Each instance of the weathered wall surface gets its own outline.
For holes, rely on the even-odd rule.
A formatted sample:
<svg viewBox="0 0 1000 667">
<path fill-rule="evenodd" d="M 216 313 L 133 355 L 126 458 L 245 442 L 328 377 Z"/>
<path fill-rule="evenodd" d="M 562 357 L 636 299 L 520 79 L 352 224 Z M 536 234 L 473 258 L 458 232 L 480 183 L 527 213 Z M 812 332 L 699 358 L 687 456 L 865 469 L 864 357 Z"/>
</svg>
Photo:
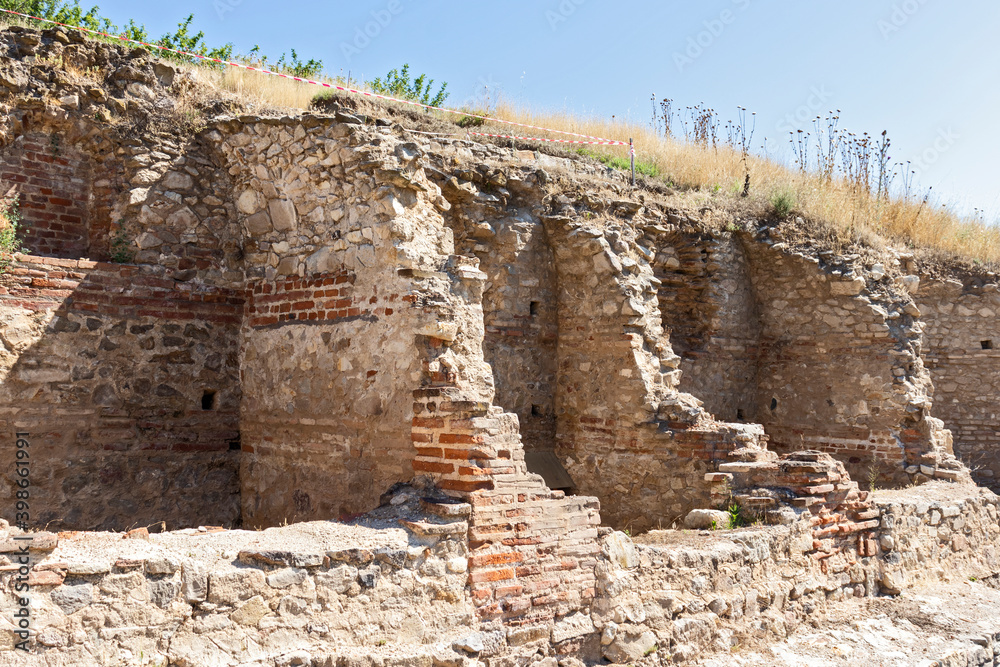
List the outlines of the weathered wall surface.
<svg viewBox="0 0 1000 667">
<path fill-rule="evenodd" d="M 22 257 L 2 278 L 3 451 L 11 452 L 13 430 L 29 430 L 37 463 L 32 480 L 39 488 L 34 519 L 56 528 L 122 528 L 137 525 L 231 525 L 239 521 L 238 334 L 244 301 L 240 246 L 230 229 L 235 208 L 228 203 L 228 174 L 214 168 L 189 130 L 170 111 L 176 103 L 166 89 L 175 73 L 136 51 L 95 43 L 58 31 L 39 32 L 13 28 L 0 33 L 4 75 L 0 87 L 0 180 L 17 192 L 28 229 L 26 244 L 35 255 Z M 105 259 L 114 254 L 129 265 L 60 260 L 51 257 Z M 11 473 L 5 473 L 1 493 L 12 498 Z M 53 63 L 74 67 L 79 74 L 69 77 Z"/>
<path fill-rule="evenodd" d="M 969 487 L 956 494 L 954 485 L 938 482 L 916 492 L 881 492 L 873 495 L 878 528 L 865 537 L 865 551 L 847 545 L 840 554 L 815 559 L 814 532 L 823 525 L 814 519 L 763 529 L 748 529 L 696 539 L 678 532 L 654 532 L 640 538 L 633 548 L 618 534 L 605 539 L 604 548 L 610 559 L 599 567 L 599 600 L 595 605 L 594 624 L 603 631 L 604 655 L 619 663 L 635 660 L 654 645 L 681 661 L 700 656 L 704 650 L 728 651 L 746 634 L 764 633 L 781 640 L 813 614 L 821 613 L 828 602 L 850 596 L 894 595 L 923 581 L 987 578 L 1000 571 L 1000 555 L 994 542 L 1000 530 L 996 495 Z"/>
<path fill-rule="evenodd" d="M 761 309 L 763 330 L 758 387 L 757 414 L 776 450 L 819 449 L 833 454 L 847 465 L 853 478 L 863 480 L 873 475 L 884 482 L 906 484 L 917 475 L 928 477 L 960 474 L 952 455 L 950 436 L 931 415 L 931 380 L 920 356 L 920 315 L 910 296 L 884 276 L 868 285 L 868 271 L 853 258 L 821 257 L 783 252 L 772 244 L 748 243 L 753 282 Z"/>
<path fill-rule="evenodd" d="M 949 435 L 930 414 L 931 383 L 921 360 L 919 311 L 903 288 L 914 282 L 824 251 L 792 250 L 763 224 L 757 236 L 718 233 L 645 194 L 637 198 L 612 181 L 586 181 L 599 168 L 527 152 L 425 137 L 329 104 L 333 116 L 218 116 L 197 131 L 171 113 L 170 82 L 180 75 L 130 52 L 95 46 L 68 50 L 85 72 L 113 56 L 129 62 L 112 70 L 100 95 L 62 83 L 31 83 L 18 57 L 76 46 L 69 37 L 20 31 L 0 36 L 13 64 L 0 83 L 8 91 L 61 102 L 19 105 L 2 121 L 4 169 L 30 176 L 18 182 L 38 222 L 37 253 L 131 256 L 129 266 L 25 255 L 1 282 L 0 427 L 31 432 L 39 501 L 33 519 L 64 527 L 125 527 L 137 523 L 266 525 L 353 515 L 386 500 L 406 517 L 381 510 L 378 535 L 355 531 L 333 549 L 339 527 L 328 523 L 300 550 L 301 527 L 274 532 L 171 535 L 113 543 L 99 564 L 58 553 L 29 574 L 41 594 L 35 640 L 46 658 L 105 664 L 130 660 L 193 665 L 209 663 L 346 664 L 401 647 L 417 664 L 462 664 L 461 658 L 413 647 L 443 637 L 469 655 L 536 650 L 632 662 L 656 645 L 682 657 L 755 621 L 762 606 L 777 631 L 828 597 L 901 592 L 918 560 L 960 572 L 996 574 L 996 497 L 970 495 L 954 506 L 872 501 L 843 466 L 863 477 L 875 458 L 893 483 L 967 477 L 950 453 Z M 741 533 L 717 554 L 637 552 L 624 536 L 599 528 L 601 520 L 637 531 L 671 523 L 693 508 L 727 504 L 732 497 L 784 526 Z M 525 448 L 555 449 L 583 496 L 552 491 L 525 464 Z M 781 450 L 823 449 L 779 459 L 765 448 L 765 427 Z M 60 154 L 45 148 L 62 135 L 74 137 Z M 396 485 L 418 476 L 417 492 Z M 447 495 L 419 505 L 418 494 Z"/>
<path fill-rule="evenodd" d="M 1000 391 L 1000 332 L 996 320 L 1000 307 L 1000 294 L 996 283 L 972 279 L 964 281 L 923 279 L 916 299 L 924 322 L 923 354 L 934 382 L 934 412 L 953 433 L 955 454 L 971 469 L 973 477 L 978 483 L 996 490 L 1000 487 L 1000 407 L 996 404 Z"/>
<path fill-rule="evenodd" d="M 706 401 L 706 407 L 734 419 L 761 422 L 777 452 L 819 448 L 842 459 L 855 479 L 866 480 L 873 476 L 882 483 L 903 484 L 936 476 L 955 478 L 961 467 L 952 459 L 949 436 L 931 413 L 932 382 L 920 356 L 922 326 L 919 311 L 897 275 L 887 276 L 883 266 L 875 270 L 857 257 L 803 249 L 792 251 L 778 236 L 688 232 L 658 234 L 654 244 L 660 311 L 672 344 L 681 356 L 682 388 Z"/>
<path fill-rule="evenodd" d="M 0 665 L 174 665 L 192 667 L 241 664 L 330 665 L 396 655 L 429 666 L 434 656 L 459 662 L 451 643 L 470 633 L 477 624 L 467 582 L 468 553 L 465 520 L 441 518 L 420 510 L 416 490 L 396 495 L 401 502 L 366 527 L 313 522 L 261 532 L 240 531 L 168 533 L 144 539 L 122 540 L 120 535 L 95 533 L 63 538 L 56 549 L 54 539 L 34 553 L 31 654 L 15 650 L 12 618 L 17 602 L 7 593 L 1 600 Z M 6 590 L 16 571 L 0 573 Z M 495 642 L 505 641 L 501 630 Z"/>
<path fill-rule="evenodd" d="M 658 282 L 650 265 L 656 223 L 636 218 L 629 225 L 613 218 L 589 224 L 566 200 L 558 214 L 545 219 L 555 252 L 560 288 L 559 317 L 558 433 L 558 452 L 580 490 L 602 498 L 602 517 L 611 525 L 641 530 L 673 522 L 692 508 L 710 504 L 710 491 L 704 477 L 739 448 L 760 449 L 764 436 L 759 427 L 716 422 L 694 397 L 678 391 L 680 360 L 663 334 L 657 295 Z M 639 210 L 605 201 L 605 213 L 632 218 Z M 647 214 L 656 221 L 657 212 Z"/>
<path fill-rule="evenodd" d="M 488 276 L 483 297 L 485 327 L 484 354 L 493 371 L 496 391 L 496 403 L 518 416 L 524 446 L 529 449 L 553 449 L 555 445 L 556 419 L 555 410 L 557 342 L 558 337 L 556 272 L 554 259 L 543 224 L 528 210 L 510 211 L 512 217 L 501 217 L 501 213 L 485 203 L 477 207 L 463 207 L 453 212 L 451 218 L 459 218 L 456 231 L 457 252 L 479 258 L 481 270 Z M 491 177 L 498 184 L 507 185 L 506 175 L 484 167 L 483 172 L 475 171 L 467 172 L 473 183 L 488 184 Z"/>
<path fill-rule="evenodd" d="M 416 342 L 423 310 L 422 297 L 412 285 L 412 258 L 427 254 L 441 265 L 451 253 L 451 237 L 419 190 L 392 187 L 385 168 L 389 159 L 402 168 L 418 156 L 413 145 L 386 148 L 384 133 L 372 133 L 327 119 L 304 123 L 292 118 L 286 124 L 267 121 L 225 124 L 213 135 L 236 180 L 235 197 L 247 238 L 248 300 L 241 345 L 243 404 L 241 409 L 243 509 L 247 525 L 273 525 L 286 521 L 339 517 L 370 509 L 387 488 L 412 476 L 414 452 L 410 436 L 413 396 L 421 371 Z"/>
<path fill-rule="evenodd" d="M 160 278 L 138 267 L 66 260 L 25 257 L 0 278 L 0 307 L 3 312 L 0 354 L 0 423 L 3 455 L 14 461 L 14 431 L 29 431 L 32 444 L 32 486 L 37 488 L 37 500 L 31 503 L 37 521 L 54 529 L 114 529 L 165 522 L 172 528 L 196 525 L 233 525 L 239 518 L 237 470 L 239 385 L 237 359 L 237 338 L 243 294 Z M 3 517 L 14 519 L 14 471 L 6 471 L 2 481 Z"/>
<path fill-rule="evenodd" d="M 120 185 L 121 166 L 114 153 L 112 143 L 92 127 L 52 127 L 45 124 L 40 127 L 29 126 L 0 154 L 0 182 L 16 188 L 23 222 L 27 229 L 22 243 L 33 254 L 66 258 L 103 257 L 106 253 L 112 205 Z M 75 136 L 82 129 L 91 131 L 84 137 Z"/>
<path fill-rule="evenodd" d="M 724 420 L 753 422 L 758 421 L 757 389 L 761 320 L 745 251 L 741 242 L 736 237 L 691 233 L 675 233 L 659 237 L 655 250 L 654 274 L 661 282 L 657 294 L 662 321 L 675 353 L 681 357 L 680 369 L 682 373 L 679 388 L 701 399 L 706 410 Z"/>
<path fill-rule="evenodd" d="M 832 600 L 898 594 L 923 582 L 990 578 L 1000 573 L 998 498 L 987 490 L 938 482 L 914 490 L 879 492 L 864 500 L 867 519 L 862 531 L 840 531 L 844 518 L 825 507 L 792 511 L 788 524 L 700 534 L 687 531 L 655 531 L 635 539 L 604 528 L 593 560 L 597 571 L 591 608 L 554 619 L 502 626 L 475 613 L 477 560 L 474 532 L 468 532 L 476 510 L 467 504 L 422 500 L 432 490 L 403 487 L 387 498 L 386 505 L 352 525 L 309 523 L 257 532 L 191 530 L 126 540 L 115 534 L 36 535 L 28 575 L 33 586 L 31 654 L 12 649 L 19 639 L 9 619 L 16 606 L 8 584 L 18 575 L 16 567 L 0 570 L 5 592 L 0 601 L 0 665 L 229 664 L 326 665 L 405 664 L 456 664 L 473 656 L 512 664 L 537 654 L 630 664 L 650 655 L 682 662 L 718 651 L 724 656 L 748 637 L 783 639 L 800 625 L 822 615 Z M 1 547 L 10 554 L 17 529 L 3 529 Z M 836 542 L 835 549 L 817 550 L 816 541 Z"/>
</svg>

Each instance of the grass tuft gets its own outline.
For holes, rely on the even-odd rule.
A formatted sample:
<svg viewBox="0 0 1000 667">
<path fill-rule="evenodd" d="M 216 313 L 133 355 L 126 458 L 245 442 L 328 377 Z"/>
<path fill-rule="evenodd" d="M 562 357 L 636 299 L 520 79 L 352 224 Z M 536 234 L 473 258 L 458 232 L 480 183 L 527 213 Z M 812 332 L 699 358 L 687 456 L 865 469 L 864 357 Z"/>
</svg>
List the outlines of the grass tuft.
<svg viewBox="0 0 1000 667">
<path fill-rule="evenodd" d="M 786 188 L 782 188 L 771 194 L 769 201 L 774 217 L 780 220 L 788 219 L 794 208 L 796 203 L 796 194 L 791 190 Z"/>
</svg>

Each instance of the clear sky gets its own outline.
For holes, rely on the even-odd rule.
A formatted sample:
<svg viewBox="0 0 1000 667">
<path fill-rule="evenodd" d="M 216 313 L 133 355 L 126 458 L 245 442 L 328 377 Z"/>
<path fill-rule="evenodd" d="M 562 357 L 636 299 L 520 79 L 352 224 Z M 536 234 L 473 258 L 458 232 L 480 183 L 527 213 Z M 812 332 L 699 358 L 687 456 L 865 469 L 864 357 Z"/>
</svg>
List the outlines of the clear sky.
<svg viewBox="0 0 1000 667">
<path fill-rule="evenodd" d="M 933 187 L 938 200 L 966 213 L 978 207 L 992 223 L 1000 213 L 1000 2 L 979 0 L 705 0 L 698 2 L 635 0 L 509 0 L 492 3 L 445 0 L 355 0 L 348 2 L 236 0 L 174 0 L 170 2 L 100 1 L 101 11 L 119 24 L 132 17 L 158 37 L 191 12 L 210 45 L 232 42 L 241 53 L 256 45 L 274 57 L 294 47 L 302 59 L 321 58 L 327 72 L 371 79 L 405 63 L 449 85 L 451 106 L 481 97 L 484 85 L 530 107 L 650 121 L 652 96 L 673 98 L 675 109 L 704 102 L 719 112 L 723 120 L 735 117 L 738 105 L 757 112 L 757 152 L 766 136 L 771 155 L 786 159 L 789 127 L 807 127 L 811 117 L 840 108 L 842 127 L 858 133 L 890 131 L 893 162 L 910 160 L 918 166 L 920 187 Z"/>
</svg>

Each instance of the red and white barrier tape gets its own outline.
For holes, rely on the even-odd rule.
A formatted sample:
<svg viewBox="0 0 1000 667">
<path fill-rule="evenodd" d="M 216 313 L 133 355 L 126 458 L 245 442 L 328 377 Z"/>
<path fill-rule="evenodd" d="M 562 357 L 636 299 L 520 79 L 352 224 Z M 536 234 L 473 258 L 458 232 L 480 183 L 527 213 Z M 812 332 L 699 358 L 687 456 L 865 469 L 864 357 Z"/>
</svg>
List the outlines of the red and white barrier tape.
<svg viewBox="0 0 1000 667">
<path fill-rule="evenodd" d="M 248 70 L 341 91 L 419 107 L 488 121 L 589 139 L 594 141 L 574 141 L 534 138 L 514 137 L 520 139 L 569 143 L 583 143 L 601 145 L 628 145 L 627 142 L 609 140 L 588 135 L 530 125 L 501 119 L 478 115 L 456 110 L 428 105 L 410 100 L 405 100 L 370 92 L 353 89 L 329 83 L 315 81 L 234 62 L 217 59 L 194 53 L 172 49 L 164 46 L 133 40 L 120 35 L 114 35 L 77 26 L 69 25 L 6 9 L 0 8 L 0 12 L 84 32 L 163 51 Z M 503 136 L 483 134 L 479 136 Z"/>
<path fill-rule="evenodd" d="M 530 141 L 553 142 L 573 144 L 602 145 L 629 145 L 625 142 L 589 141 L 557 139 L 548 138 L 526 137 L 510 135 L 492 134 L 473 132 L 469 132 L 466 134 L 477 136 Z M 578 137 L 583 135 L 574 135 Z"/>
</svg>

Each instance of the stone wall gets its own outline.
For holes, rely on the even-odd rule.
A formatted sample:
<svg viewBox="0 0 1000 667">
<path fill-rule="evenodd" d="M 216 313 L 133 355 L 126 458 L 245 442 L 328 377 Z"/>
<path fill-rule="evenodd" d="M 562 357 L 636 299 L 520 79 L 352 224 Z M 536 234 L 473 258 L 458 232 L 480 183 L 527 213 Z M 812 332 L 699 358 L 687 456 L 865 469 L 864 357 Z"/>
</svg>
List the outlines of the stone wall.
<svg viewBox="0 0 1000 667">
<path fill-rule="evenodd" d="M 928 554 L 945 568 L 995 574 L 996 497 L 971 497 L 943 528 L 929 505 L 880 508 L 846 471 L 865 477 L 874 460 L 892 483 L 967 478 L 931 408 L 931 382 L 922 361 L 912 276 L 890 275 L 851 256 L 782 243 L 778 230 L 761 223 L 754 234 L 710 232 L 705 213 L 680 213 L 654 192 L 636 195 L 594 164 L 417 133 L 329 102 L 330 116 L 221 115 L 217 105 L 203 128 L 167 111 L 195 81 L 134 51 L 77 45 L 67 35 L 0 32 L 10 65 L 3 78 L 2 158 L 61 184 L 19 182 L 35 213 L 74 216 L 56 205 L 90 211 L 87 240 L 37 247 L 47 253 L 108 253 L 128 265 L 24 255 L 1 280 L 0 427 L 31 433 L 38 500 L 32 519 L 65 528 L 239 523 L 255 528 L 314 519 L 348 519 L 383 502 L 406 516 L 382 508 L 351 527 L 317 524 L 256 533 L 199 531 L 120 542 L 118 536 L 80 538 L 110 542 L 121 557 L 80 564 L 58 552 L 27 574 L 42 592 L 36 647 L 100 665 L 135 659 L 186 664 L 252 662 L 348 665 L 324 650 L 389 660 L 391 643 L 420 664 L 464 664 L 461 657 L 412 648 L 441 636 L 467 655 L 546 651 L 583 656 L 628 660 L 650 638 L 679 655 L 720 637 L 719 620 L 754 619 L 765 597 L 777 621 L 810 613 L 813 598 L 902 591 L 902 569 Z M 683 567 L 712 557 L 639 552 L 600 523 L 638 531 L 669 525 L 692 510 L 735 500 L 783 526 L 738 533 L 711 577 Z M 25 55 L 54 56 L 65 50 L 85 70 L 118 59 L 99 92 L 26 79 Z M 526 449 L 554 449 L 582 496 L 553 490 L 527 468 Z M 61 163 L 38 148 L 63 135 L 76 137 Z M 278 548 L 315 529 L 323 548 Z M 340 529 L 351 537 L 334 550 L 324 542 Z M 765 448 L 769 436 L 789 455 L 780 460 Z M 40 534 L 35 551 L 50 551 L 56 538 Z M 52 102 L 20 103 L 13 92 Z M 0 491 L 11 499 L 11 472 Z"/>
<path fill-rule="evenodd" d="M 997 405 L 997 397 L 1000 390 L 1000 331 L 995 321 L 1000 308 L 1000 295 L 996 282 L 977 277 L 969 277 L 963 281 L 955 279 L 942 280 L 922 279 L 916 300 L 922 313 L 921 318 L 925 325 L 923 355 L 934 382 L 934 413 L 953 434 L 955 454 L 971 469 L 975 481 L 994 490 L 1000 489 L 1000 459 L 997 448 L 1000 437 L 1000 409 Z"/>
<path fill-rule="evenodd" d="M 988 491 L 938 482 L 918 490 L 878 492 L 871 497 L 876 526 L 860 540 L 841 539 L 834 553 L 815 552 L 815 533 L 829 524 L 808 512 L 788 525 L 698 535 L 673 531 L 653 532 L 638 538 L 634 546 L 619 533 L 604 538 L 603 547 L 608 559 L 599 565 L 598 597 L 593 614 L 594 626 L 602 633 L 603 655 L 617 663 L 637 660 L 653 647 L 680 663 L 709 651 L 728 652 L 751 637 L 781 640 L 812 616 L 822 614 L 828 602 L 853 596 L 894 595 L 925 582 L 988 578 L 1000 571 L 1000 554 L 994 541 L 1000 532 L 997 497 Z M 857 533 L 838 533 L 850 538 Z"/>
<path fill-rule="evenodd" d="M 493 211 L 468 210 L 464 207 L 454 211 L 450 217 L 456 230 L 456 251 L 480 259 L 480 269 L 488 275 L 483 297 L 485 325 L 484 353 L 493 370 L 497 404 L 518 416 L 523 441 L 526 448 L 552 450 L 555 445 L 556 419 L 555 408 L 558 325 L 558 291 L 554 259 L 543 224 L 530 213 L 523 210 L 512 217 L 500 217 Z M 491 172 L 484 169 L 485 174 L 475 171 L 467 174 L 481 184 L 487 183 Z M 506 184 L 506 177 L 500 171 L 497 181 Z"/>
<path fill-rule="evenodd" d="M 34 534 L 26 576 L 32 586 L 30 654 L 13 650 L 20 638 L 11 619 L 18 605 L 9 585 L 20 575 L 18 565 L 1 566 L 0 665 L 226 664 L 417 665 L 462 664 L 471 657 L 511 665 L 539 655 L 564 660 L 636 662 L 651 655 L 681 663 L 715 653 L 723 658 L 750 640 L 783 640 L 802 624 L 821 619 L 832 601 L 899 594 L 925 583 L 992 578 L 1000 572 L 998 497 L 986 490 L 936 481 L 915 490 L 878 492 L 863 501 L 871 515 L 863 532 L 838 530 L 828 511 L 844 505 L 790 509 L 786 524 L 717 531 L 654 531 L 634 539 L 606 528 L 587 559 L 592 562 L 591 607 L 555 618 L 536 615 L 532 623 L 500 623 L 475 611 L 486 573 L 530 567 L 525 562 L 476 551 L 475 506 L 449 501 L 428 488 L 401 486 L 385 497 L 381 508 L 349 525 L 315 522 L 254 532 L 195 529 L 150 536 L 107 534 Z M 4 528 L 0 552 L 13 556 L 20 531 Z M 538 582 L 573 570 L 552 568 Z M 832 550 L 817 550 L 816 541 L 836 542 Z"/>
<path fill-rule="evenodd" d="M 663 325 L 676 354 L 681 357 L 681 380 L 679 388 L 701 399 L 707 411 L 725 420 L 752 422 L 758 421 L 759 406 L 757 398 L 761 320 L 745 251 L 737 237 L 690 233 L 672 233 L 657 240 L 654 274 L 661 282 L 657 293 Z"/>
<path fill-rule="evenodd" d="M 951 453 L 950 435 L 931 414 L 931 379 L 920 357 L 920 315 L 909 294 L 882 273 L 875 280 L 857 257 L 784 252 L 772 242 L 747 244 L 753 279 L 762 315 L 763 334 L 758 381 L 758 417 L 776 450 L 817 449 L 829 452 L 845 463 L 855 480 L 874 478 L 884 483 L 907 484 L 917 475 L 960 475 Z M 918 470 L 922 464 L 931 474 Z"/>
<path fill-rule="evenodd" d="M 663 332 L 657 296 L 658 282 L 650 265 L 656 222 L 636 216 L 637 209 L 605 204 L 614 217 L 585 222 L 589 215 L 566 204 L 560 212 L 544 219 L 555 253 L 560 287 L 557 451 L 580 490 L 602 499 L 602 516 L 610 525 L 638 530 L 670 525 L 689 510 L 710 503 L 710 489 L 704 478 L 737 449 L 761 449 L 765 439 L 759 426 L 720 423 L 702 409 L 698 400 L 678 390 L 680 361 Z M 582 198 L 574 203 L 582 208 L 593 205 Z M 652 209 L 645 214 L 654 220 L 660 213 Z M 621 221 L 635 216 L 628 225 Z"/>
<path fill-rule="evenodd" d="M 681 388 L 706 401 L 706 410 L 762 424 L 775 450 L 822 449 L 844 462 L 854 478 L 898 485 L 937 476 L 952 478 L 962 473 L 952 454 L 949 434 L 932 415 L 932 382 L 920 355 L 923 324 L 907 288 L 913 281 L 870 260 L 807 247 L 792 250 L 775 229 L 754 234 L 663 230 L 653 240 L 660 312 L 672 343 L 681 356 Z"/>
<path fill-rule="evenodd" d="M 429 253 L 434 262 L 443 262 L 452 249 L 432 205 L 412 191 L 388 185 L 386 170 L 376 170 L 376 155 L 406 164 L 418 156 L 402 146 L 395 154 L 379 145 L 385 138 L 328 119 L 305 122 L 290 118 L 285 122 L 228 123 L 210 134 L 221 159 L 231 164 L 239 219 L 246 235 L 248 309 L 241 340 L 243 399 L 241 411 L 243 509 L 247 525 L 274 525 L 282 522 L 344 516 L 370 509 L 389 486 L 411 478 L 414 453 L 410 436 L 412 393 L 421 375 L 415 340 L 424 308 L 412 282 L 407 256 Z"/>
<path fill-rule="evenodd" d="M 163 279 L 134 266 L 24 256 L 0 278 L 0 310 L 3 322 L 0 353 L 0 425 L 3 435 L 0 450 L 13 461 L 14 431 L 31 433 L 33 466 L 32 485 L 38 489 L 38 500 L 32 504 L 38 521 L 55 529 L 116 529 L 164 522 L 172 528 L 203 524 L 231 525 L 239 520 L 237 469 L 239 389 L 237 343 L 243 300 L 240 292 Z M 14 471 L 2 477 L 3 517 L 13 519 Z"/>
<path fill-rule="evenodd" d="M 16 566 L 0 573 L 6 592 L 0 601 L 0 665 L 69 664 L 87 666 L 124 664 L 198 667 L 229 664 L 338 665 L 347 660 L 403 658 L 430 666 L 433 659 L 462 661 L 451 645 L 477 627 L 467 581 L 468 554 L 465 517 L 440 518 L 431 512 L 438 506 L 417 500 L 418 490 L 395 494 L 396 504 L 366 524 L 350 526 L 314 522 L 260 532 L 192 530 L 124 540 L 117 534 L 70 534 L 59 539 L 35 536 L 30 578 L 32 589 L 30 654 L 13 648 L 18 638 L 10 621 L 18 605 L 9 585 L 18 575 Z M 3 532 L 4 553 L 17 530 Z"/>
</svg>

